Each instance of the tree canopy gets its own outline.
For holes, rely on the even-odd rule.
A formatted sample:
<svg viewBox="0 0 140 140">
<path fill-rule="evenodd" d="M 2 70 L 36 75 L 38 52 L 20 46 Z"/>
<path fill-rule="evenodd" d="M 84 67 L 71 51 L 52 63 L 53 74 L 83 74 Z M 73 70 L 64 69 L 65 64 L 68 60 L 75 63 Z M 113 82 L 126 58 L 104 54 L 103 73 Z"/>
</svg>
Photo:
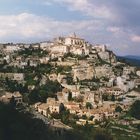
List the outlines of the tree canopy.
<svg viewBox="0 0 140 140">
<path fill-rule="evenodd" d="M 131 116 L 137 119 L 140 119 L 140 100 L 138 100 L 134 102 L 131 107 L 130 111 L 129 111 Z"/>
</svg>

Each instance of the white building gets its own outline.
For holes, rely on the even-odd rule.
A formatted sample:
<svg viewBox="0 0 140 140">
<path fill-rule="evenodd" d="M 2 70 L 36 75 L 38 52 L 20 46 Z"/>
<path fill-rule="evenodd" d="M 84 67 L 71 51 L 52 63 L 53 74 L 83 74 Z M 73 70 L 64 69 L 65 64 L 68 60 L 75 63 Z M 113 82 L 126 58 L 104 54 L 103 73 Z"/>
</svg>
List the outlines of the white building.
<svg viewBox="0 0 140 140">
<path fill-rule="evenodd" d="M 11 99 L 13 98 L 16 104 L 22 104 L 23 100 L 22 102 L 22 96 L 19 92 L 9 93 L 11 92 L 6 92 L 5 94 L 0 97 L 0 101 L 6 103 L 10 103 Z"/>
<path fill-rule="evenodd" d="M 85 40 L 77 37 L 76 34 L 73 35 L 65 38 L 65 45 L 78 45 L 79 46 L 85 44 Z"/>
<path fill-rule="evenodd" d="M 136 69 L 137 68 L 133 67 L 127 66 L 129 67 L 123 67 L 123 74 L 126 75 L 133 73 L 137 72 L 136 71 Z"/>
<path fill-rule="evenodd" d="M 107 48 L 106 45 L 101 45 L 97 44 L 99 45 L 95 45 L 91 48 L 93 48 L 98 52 L 106 52 Z"/>
<path fill-rule="evenodd" d="M 47 64 L 50 59 L 50 57 L 48 56 L 44 57 L 43 57 L 39 59 L 41 64 Z"/>
<path fill-rule="evenodd" d="M 49 47 L 53 46 L 55 44 L 52 42 L 41 42 L 40 44 L 40 48 L 43 50 L 49 50 Z"/>
<path fill-rule="evenodd" d="M 13 80 L 18 81 L 23 81 L 24 79 L 24 74 L 22 73 L 15 73 L 14 76 Z"/>
<path fill-rule="evenodd" d="M 121 89 L 117 87 L 113 87 L 109 88 L 106 88 L 105 90 L 105 94 L 110 95 L 119 96 L 124 94 L 124 91 Z"/>
<path fill-rule="evenodd" d="M 20 50 L 21 50 L 20 46 L 16 44 L 9 44 L 5 45 L 4 51 L 7 53 L 11 53 L 16 52 Z"/>
<path fill-rule="evenodd" d="M 135 82 L 131 80 L 128 80 L 124 77 L 117 77 L 117 86 L 126 92 L 128 92 L 128 91 L 133 89 L 135 86 Z"/>
<path fill-rule="evenodd" d="M 66 45 L 54 45 L 52 46 L 51 46 L 50 50 L 52 53 L 56 52 L 54 53 L 66 54 L 64 53 L 69 53 L 69 47 Z"/>
</svg>

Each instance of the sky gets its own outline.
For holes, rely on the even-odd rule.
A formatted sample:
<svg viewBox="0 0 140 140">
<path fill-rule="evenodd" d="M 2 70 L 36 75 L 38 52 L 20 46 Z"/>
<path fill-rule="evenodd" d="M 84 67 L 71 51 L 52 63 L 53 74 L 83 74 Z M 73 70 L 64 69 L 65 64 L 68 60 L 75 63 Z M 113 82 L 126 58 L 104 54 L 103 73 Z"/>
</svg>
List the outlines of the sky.
<svg viewBox="0 0 140 140">
<path fill-rule="evenodd" d="M 50 40 L 58 36 L 68 36 L 75 32 L 78 36 L 85 39 L 89 42 L 93 44 L 105 44 L 118 55 L 136 55 L 140 56 L 140 0 L 0 0 L 0 43 L 14 42 L 15 43 L 23 42 L 25 43 L 38 42 Z"/>
</svg>

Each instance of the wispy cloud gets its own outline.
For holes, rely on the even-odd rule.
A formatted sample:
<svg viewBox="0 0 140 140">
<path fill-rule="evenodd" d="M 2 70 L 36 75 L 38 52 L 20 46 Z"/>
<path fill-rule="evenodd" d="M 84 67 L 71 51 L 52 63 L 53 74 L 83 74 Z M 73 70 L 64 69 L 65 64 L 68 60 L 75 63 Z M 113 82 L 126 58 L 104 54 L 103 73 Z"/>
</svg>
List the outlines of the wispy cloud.
<svg viewBox="0 0 140 140">
<path fill-rule="evenodd" d="M 43 0 L 45 1 L 44 4 L 45 2 L 49 3 L 47 2 L 52 3 L 50 2 L 54 3 L 54 2 L 65 6 L 68 7 L 69 10 L 75 11 L 79 11 L 88 16 L 94 17 L 97 18 L 113 18 L 113 16 L 111 12 L 108 7 L 107 8 L 104 4 L 100 4 L 100 6 L 98 5 L 97 7 L 96 3 L 92 2 L 89 0 Z"/>
<path fill-rule="evenodd" d="M 53 5 L 52 4 L 52 3 L 48 1 L 45 1 L 43 4 L 47 6 Z"/>
<path fill-rule="evenodd" d="M 112 27 L 108 27 L 107 30 L 108 31 L 112 32 L 113 33 L 118 33 L 122 30 L 118 27 L 114 27 L 116 26 Z"/>
<path fill-rule="evenodd" d="M 98 21 L 93 20 L 73 21 L 57 21 L 57 20 L 42 16 L 38 16 L 33 14 L 25 13 L 20 13 L 22 14 L 14 15 L 10 15 L 0 16 L 0 21 L 4 21 L 2 22 L 0 22 L 0 41 L 3 41 L 4 38 L 9 38 L 9 41 L 14 41 L 14 38 L 20 40 L 45 39 L 46 37 L 46 39 L 50 38 L 54 36 L 63 35 L 69 34 L 73 32 L 79 32 L 83 31 L 83 33 L 91 30 L 93 31 L 100 27 L 101 26 L 98 22 Z"/>
<path fill-rule="evenodd" d="M 132 34 L 131 39 L 133 42 L 140 43 L 140 36 L 138 35 L 133 35 Z"/>
</svg>

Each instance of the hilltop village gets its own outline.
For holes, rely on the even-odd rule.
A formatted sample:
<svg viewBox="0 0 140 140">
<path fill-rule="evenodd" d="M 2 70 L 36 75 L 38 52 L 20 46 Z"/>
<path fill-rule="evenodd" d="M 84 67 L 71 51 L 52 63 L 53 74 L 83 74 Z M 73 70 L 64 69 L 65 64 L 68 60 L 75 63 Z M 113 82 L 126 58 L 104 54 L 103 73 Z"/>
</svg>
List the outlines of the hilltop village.
<svg viewBox="0 0 140 140">
<path fill-rule="evenodd" d="M 31 108 L 32 112 L 39 114 L 46 118 L 59 120 L 72 128 L 72 124 L 79 125 L 84 125 L 89 124 L 94 125 L 102 123 L 106 120 L 111 119 L 118 119 L 127 112 L 135 101 L 140 99 L 140 93 L 138 92 L 140 84 L 140 69 L 137 68 L 117 59 L 116 55 L 105 45 L 98 44 L 94 45 L 89 43 L 85 40 L 80 38 L 74 34 L 67 37 L 58 37 L 51 41 L 31 44 L 15 44 L 11 43 L 5 44 L 0 44 L 0 89 L 0 101 L 6 103 L 12 103 L 19 107 L 22 104 Z M 116 123 L 123 124 L 129 124 L 130 121 L 123 119 L 119 119 Z M 136 120 L 132 120 L 131 123 L 135 121 Z"/>
</svg>

